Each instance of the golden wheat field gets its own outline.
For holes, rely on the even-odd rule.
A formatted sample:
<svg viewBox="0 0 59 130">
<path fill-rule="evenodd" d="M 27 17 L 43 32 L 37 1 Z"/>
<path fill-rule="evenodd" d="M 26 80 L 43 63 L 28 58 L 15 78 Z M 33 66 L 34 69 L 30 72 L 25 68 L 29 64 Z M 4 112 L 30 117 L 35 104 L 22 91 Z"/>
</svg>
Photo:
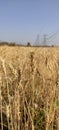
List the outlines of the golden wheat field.
<svg viewBox="0 0 59 130">
<path fill-rule="evenodd" d="M 5 46 L 0 46 L 0 130 L 59 130 L 59 47 L 31 47 L 11 46 L 3 45 Z"/>
</svg>

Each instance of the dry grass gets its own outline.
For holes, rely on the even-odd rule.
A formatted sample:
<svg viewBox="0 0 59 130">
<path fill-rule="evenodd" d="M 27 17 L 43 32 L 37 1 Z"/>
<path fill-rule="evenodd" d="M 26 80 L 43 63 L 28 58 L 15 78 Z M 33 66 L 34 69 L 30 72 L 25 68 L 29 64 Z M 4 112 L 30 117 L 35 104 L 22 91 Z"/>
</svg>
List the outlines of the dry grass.
<svg viewBox="0 0 59 130">
<path fill-rule="evenodd" d="M 3 112 L 5 113 L 7 117 L 8 125 L 9 130 L 59 130 L 59 47 L 35 47 L 21 47 L 13 46 L 15 47 L 9 46 L 0 46 L 0 110 L 1 130 L 3 130 L 4 125 L 2 113 Z"/>
</svg>

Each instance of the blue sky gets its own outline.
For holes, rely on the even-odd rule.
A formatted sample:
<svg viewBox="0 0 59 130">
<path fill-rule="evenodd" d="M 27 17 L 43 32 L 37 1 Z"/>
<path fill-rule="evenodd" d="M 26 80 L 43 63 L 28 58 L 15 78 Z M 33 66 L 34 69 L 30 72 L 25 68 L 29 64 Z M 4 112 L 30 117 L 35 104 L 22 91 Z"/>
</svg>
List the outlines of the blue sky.
<svg viewBox="0 0 59 130">
<path fill-rule="evenodd" d="M 57 36 L 54 37 L 57 42 L 59 41 L 58 35 L 59 31 L 59 0 L 0 0 L 0 40 L 10 41 L 23 42 L 28 42 L 26 41 L 34 42 L 36 39 L 37 34 L 41 35 L 45 34 L 49 35 L 50 33 L 52 34 L 56 32 L 57 32 Z"/>
</svg>

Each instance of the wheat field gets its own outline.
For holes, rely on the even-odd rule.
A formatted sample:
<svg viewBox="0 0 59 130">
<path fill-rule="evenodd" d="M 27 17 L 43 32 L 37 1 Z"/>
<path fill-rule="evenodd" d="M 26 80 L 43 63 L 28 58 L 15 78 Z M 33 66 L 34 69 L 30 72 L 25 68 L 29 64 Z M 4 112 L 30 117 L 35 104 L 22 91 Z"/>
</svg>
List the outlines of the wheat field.
<svg viewBox="0 0 59 130">
<path fill-rule="evenodd" d="M 59 130 L 59 47 L 29 47 L 13 46 L 3 45 L 5 46 L 0 46 L 0 129 L 3 130 Z M 5 114 L 5 118 L 4 120 L 4 115 L 2 114 Z"/>
</svg>

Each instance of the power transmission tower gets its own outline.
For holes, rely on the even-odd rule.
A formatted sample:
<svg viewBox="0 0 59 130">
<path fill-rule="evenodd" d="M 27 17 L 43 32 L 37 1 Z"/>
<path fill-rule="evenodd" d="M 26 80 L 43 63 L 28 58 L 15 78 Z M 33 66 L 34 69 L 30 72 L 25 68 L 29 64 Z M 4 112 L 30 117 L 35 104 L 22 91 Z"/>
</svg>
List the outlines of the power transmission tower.
<svg viewBox="0 0 59 130">
<path fill-rule="evenodd" d="M 43 45 L 46 46 L 47 44 L 47 35 L 45 33 L 43 36 Z"/>
<path fill-rule="evenodd" d="M 51 35 L 47 37 L 48 45 L 53 45 L 54 43 L 54 39 L 56 38 L 57 32 L 51 34 L 49 34 Z"/>
<path fill-rule="evenodd" d="M 40 42 L 40 40 L 39 33 L 36 38 L 35 45 L 35 46 L 39 46 Z"/>
</svg>

